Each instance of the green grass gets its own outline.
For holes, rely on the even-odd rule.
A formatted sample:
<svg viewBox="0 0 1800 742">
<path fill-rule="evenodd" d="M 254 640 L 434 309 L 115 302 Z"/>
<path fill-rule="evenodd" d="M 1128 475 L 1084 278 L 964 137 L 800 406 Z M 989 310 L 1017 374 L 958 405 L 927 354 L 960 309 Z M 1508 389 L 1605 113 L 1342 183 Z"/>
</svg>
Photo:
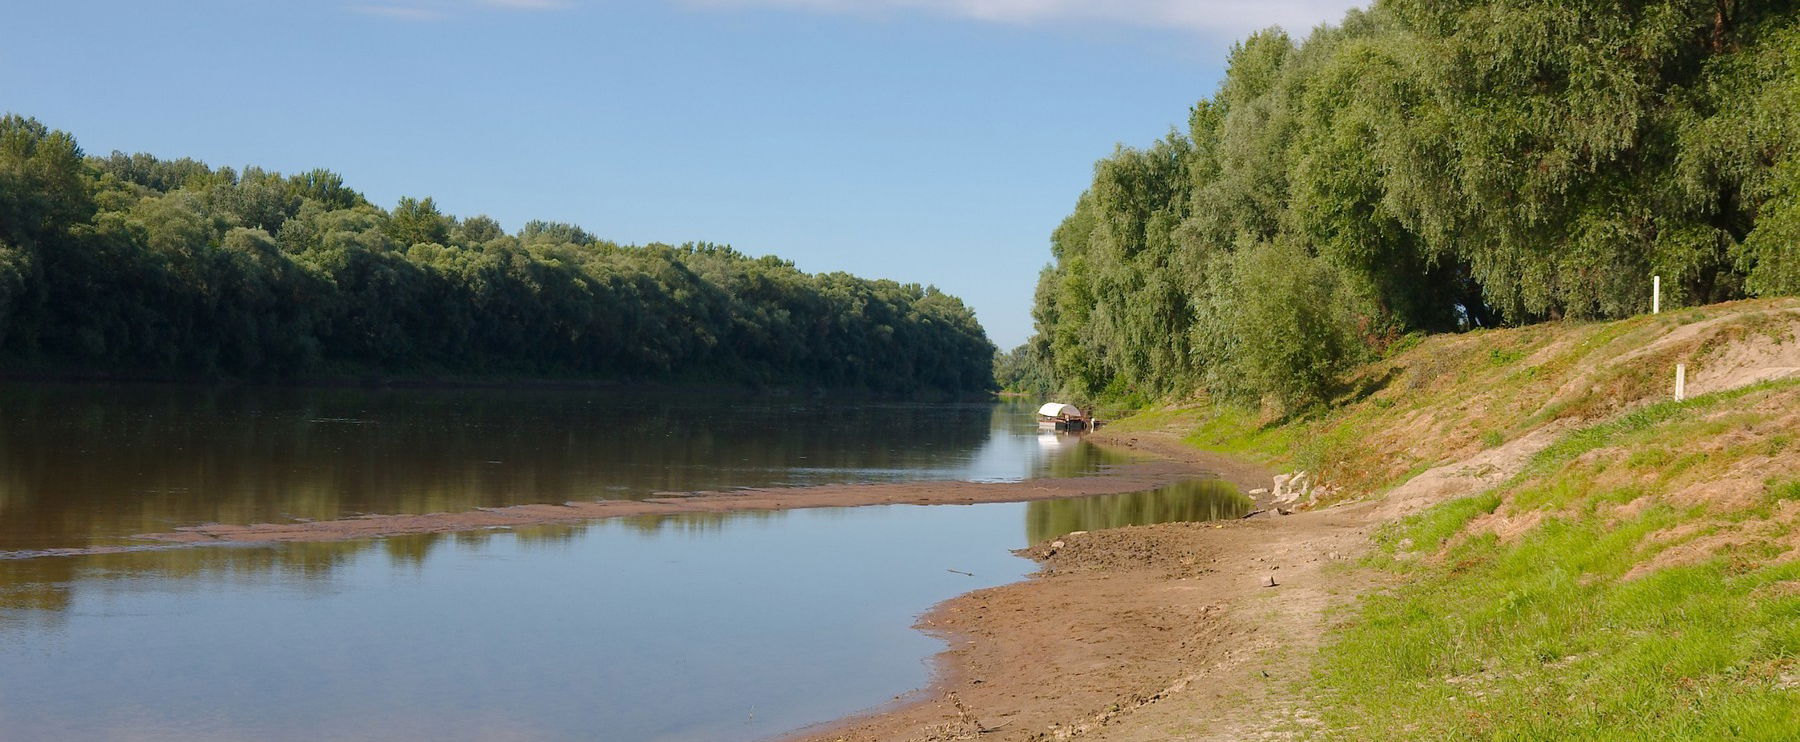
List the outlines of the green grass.
<svg viewBox="0 0 1800 742">
<path fill-rule="evenodd" d="M 1391 555 L 1400 552 L 1433 551 L 1476 517 L 1493 512 L 1500 504 L 1500 498 L 1490 492 L 1479 495 L 1457 499 L 1378 530 L 1375 537 L 1378 553 Z"/>
<path fill-rule="evenodd" d="M 1544 740 L 1791 739 L 1800 726 L 1800 695 L 1787 686 L 1800 646 L 1800 596 L 1767 587 L 1800 577 L 1798 565 L 1742 569 L 1721 558 L 1699 566 L 1663 570 L 1627 583 L 1618 579 L 1637 559 L 1636 545 L 1644 534 L 1675 519 L 1668 511 L 1656 511 L 1622 526 L 1607 528 L 1594 518 L 1550 520 L 1517 546 L 1502 546 L 1491 536 L 1468 540 L 1440 560 L 1397 562 L 1390 569 L 1406 571 L 1407 583 L 1396 593 L 1365 598 L 1358 617 L 1331 644 L 1318 678 L 1325 739 L 1499 739 Z M 1444 525 L 1438 518 L 1415 523 L 1414 542 L 1429 541 Z M 1359 725 L 1382 719 L 1379 736 Z"/>
<path fill-rule="evenodd" d="M 1489 350 L 1487 361 L 1488 365 L 1496 367 L 1511 365 L 1524 358 L 1525 354 L 1523 350 L 1513 348 L 1505 349 L 1496 348 Z"/>
<path fill-rule="evenodd" d="M 1287 425 L 1265 426 L 1259 424 L 1256 413 L 1246 410 L 1222 405 L 1210 411 L 1183 441 L 1200 448 L 1234 454 L 1261 461 L 1283 460 L 1293 449 L 1303 425 L 1295 422 Z"/>
<path fill-rule="evenodd" d="M 1765 483 L 1765 498 L 1770 502 L 1800 500 L 1800 479 L 1773 479 Z"/>
<path fill-rule="evenodd" d="M 1523 476 L 1540 475 L 1558 466 L 1564 465 L 1585 453 L 1605 446 L 1647 442 L 1643 432 L 1672 421 L 1691 418 L 1697 413 L 1716 409 L 1722 405 L 1750 395 L 1775 390 L 1800 387 L 1800 378 L 1760 383 L 1680 401 L 1669 400 L 1638 408 L 1611 420 L 1574 431 L 1539 453 Z M 1735 421 L 1711 421 L 1697 432 L 1705 434 L 1715 434 L 1731 428 Z M 1678 431 L 1683 434 L 1696 431 Z"/>
<path fill-rule="evenodd" d="M 1322 726 L 1316 738 L 1353 740 L 1791 740 L 1800 738 L 1800 563 L 1773 560 L 1786 549 L 1770 534 L 1696 564 L 1664 568 L 1626 580 L 1626 574 L 1678 540 L 1645 538 L 1684 523 L 1703 535 L 1728 520 L 1701 507 L 1679 509 L 1658 503 L 1623 521 L 1606 505 L 1622 503 L 1685 478 L 1714 476 L 1733 460 L 1767 450 L 1767 442 L 1705 457 L 1680 446 L 1731 432 L 1765 414 L 1772 393 L 1797 384 L 1786 381 L 1641 408 L 1612 420 L 1572 432 L 1537 456 L 1520 476 L 1488 493 L 1448 502 L 1382 529 L 1366 566 L 1393 574 L 1395 589 L 1362 597 L 1323 650 L 1312 693 Z M 1471 520 L 1499 508 L 1545 510 L 1542 523 L 1509 544 L 1490 534 L 1455 538 Z M 1610 462 L 1659 473 L 1652 485 L 1604 489 L 1592 483 Z M 1776 478 L 1764 484 L 1768 503 L 1800 499 L 1800 478 Z M 1621 450 L 1583 459 L 1589 452 L 1615 447 Z"/>
<path fill-rule="evenodd" d="M 1175 427 L 1185 427 L 1191 425 L 1201 412 L 1191 407 L 1171 407 L 1169 408 L 1155 408 L 1134 410 L 1127 416 L 1107 422 L 1107 428 L 1117 432 L 1157 431 Z"/>
</svg>

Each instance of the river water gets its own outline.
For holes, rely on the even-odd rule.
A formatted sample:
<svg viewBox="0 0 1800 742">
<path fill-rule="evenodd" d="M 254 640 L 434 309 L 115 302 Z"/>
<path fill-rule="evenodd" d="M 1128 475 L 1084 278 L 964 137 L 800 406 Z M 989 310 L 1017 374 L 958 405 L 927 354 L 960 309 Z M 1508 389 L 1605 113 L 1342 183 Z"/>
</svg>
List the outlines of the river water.
<svg viewBox="0 0 1800 742">
<path fill-rule="evenodd" d="M 939 641 L 911 627 L 929 606 L 965 591 L 1018 580 L 1034 567 L 1009 551 L 1068 531 L 1237 514 L 1244 500 L 1220 482 L 1193 482 L 1156 492 L 1020 504 L 870 507 L 651 518 L 344 542 L 178 548 L 66 557 L 0 558 L 0 740 L 269 740 L 347 739 L 715 741 L 759 739 L 878 705 L 926 683 Z M 164 386 L 25 385 L 0 388 L 0 556 L 22 557 L 36 549 L 132 544 L 131 535 L 206 522 L 247 523 L 379 513 L 437 512 L 522 503 L 642 497 L 665 491 L 920 479 L 995 480 L 1085 474 L 1118 458 L 1077 438 L 1039 435 L 1027 404 L 918 405 L 626 395 L 597 391 L 218 389 Z"/>
</svg>

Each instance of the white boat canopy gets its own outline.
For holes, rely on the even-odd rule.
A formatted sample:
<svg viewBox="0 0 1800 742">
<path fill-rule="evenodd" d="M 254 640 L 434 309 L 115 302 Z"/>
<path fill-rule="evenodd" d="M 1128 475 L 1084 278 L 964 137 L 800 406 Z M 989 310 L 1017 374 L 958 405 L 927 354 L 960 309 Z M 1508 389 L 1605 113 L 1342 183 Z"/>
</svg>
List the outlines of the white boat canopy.
<svg viewBox="0 0 1800 742">
<path fill-rule="evenodd" d="M 1070 404 L 1050 402 L 1039 407 L 1038 414 L 1043 417 L 1056 418 L 1062 417 L 1067 418 L 1079 418 L 1083 415 L 1078 408 Z"/>
</svg>

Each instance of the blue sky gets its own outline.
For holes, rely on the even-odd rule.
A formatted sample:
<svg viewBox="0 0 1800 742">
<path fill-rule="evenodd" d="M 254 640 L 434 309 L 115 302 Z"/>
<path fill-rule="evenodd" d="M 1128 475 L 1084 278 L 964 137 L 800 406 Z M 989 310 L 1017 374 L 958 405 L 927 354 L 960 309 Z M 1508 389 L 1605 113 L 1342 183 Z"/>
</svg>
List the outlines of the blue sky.
<svg viewBox="0 0 1800 742">
<path fill-rule="evenodd" d="M 450 214 L 493 216 L 511 231 L 532 218 L 572 222 L 617 242 L 721 241 L 753 254 L 779 254 L 811 272 L 836 270 L 936 285 L 969 301 L 998 346 L 1010 348 L 1031 333 L 1029 310 L 1037 272 L 1049 260 L 1048 237 L 1115 143 L 1143 145 L 1183 122 L 1189 105 L 1215 89 L 1231 41 L 1256 28 L 1278 23 L 1299 34 L 1357 4 L 1335 0 L 327 0 L 59 1 L 10 3 L 0 61 L 0 107 L 72 132 L 91 154 L 119 150 L 291 171 L 327 166 L 384 207 L 404 195 L 433 197 Z"/>
</svg>

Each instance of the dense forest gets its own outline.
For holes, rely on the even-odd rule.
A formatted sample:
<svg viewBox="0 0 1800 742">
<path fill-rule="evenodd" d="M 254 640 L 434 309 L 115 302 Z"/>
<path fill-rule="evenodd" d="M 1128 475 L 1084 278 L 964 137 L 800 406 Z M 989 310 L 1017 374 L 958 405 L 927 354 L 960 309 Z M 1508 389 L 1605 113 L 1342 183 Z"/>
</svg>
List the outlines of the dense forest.
<svg viewBox="0 0 1800 742">
<path fill-rule="evenodd" d="M 580 378 L 807 387 L 895 392 L 984 392 L 992 386 L 992 347 L 969 307 L 936 289 L 835 273 L 807 274 L 775 257 L 754 258 L 710 244 L 621 246 L 562 223 L 531 222 L 512 235 L 485 215 L 461 219 L 441 213 L 430 198 L 402 198 L 392 210 L 380 209 L 325 169 L 287 176 L 254 168 L 213 168 L 190 159 L 162 160 L 146 155 L 85 156 L 72 136 L 11 114 L 0 120 L 0 366 L 16 370 L 190 377 L 289 378 L 318 374 L 378 374 Z"/>
<path fill-rule="evenodd" d="M 1664 308 L 1800 292 L 1800 18 L 1794 3 L 1741 0 L 1380 0 L 1297 43 L 1279 29 L 1258 33 L 1235 46 L 1218 92 L 1192 107 L 1187 127 L 1143 149 L 1122 148 L 1096 165 L 1093 183 L 1052 237 L 1054 263 L 1042 273 L 1036 297 L 1034 339 L 995 364 L 1003 385 L 1055 389 L 1088 399 L 1135 401 L 1205 390 L 1214 397 L 1299 409 L 1333 395 L 1342 370 L 1414 335 L 1570 318 L 1614 318 L 1649 310 L 1652 276 L 1661 275 Z"/>
</svg>

